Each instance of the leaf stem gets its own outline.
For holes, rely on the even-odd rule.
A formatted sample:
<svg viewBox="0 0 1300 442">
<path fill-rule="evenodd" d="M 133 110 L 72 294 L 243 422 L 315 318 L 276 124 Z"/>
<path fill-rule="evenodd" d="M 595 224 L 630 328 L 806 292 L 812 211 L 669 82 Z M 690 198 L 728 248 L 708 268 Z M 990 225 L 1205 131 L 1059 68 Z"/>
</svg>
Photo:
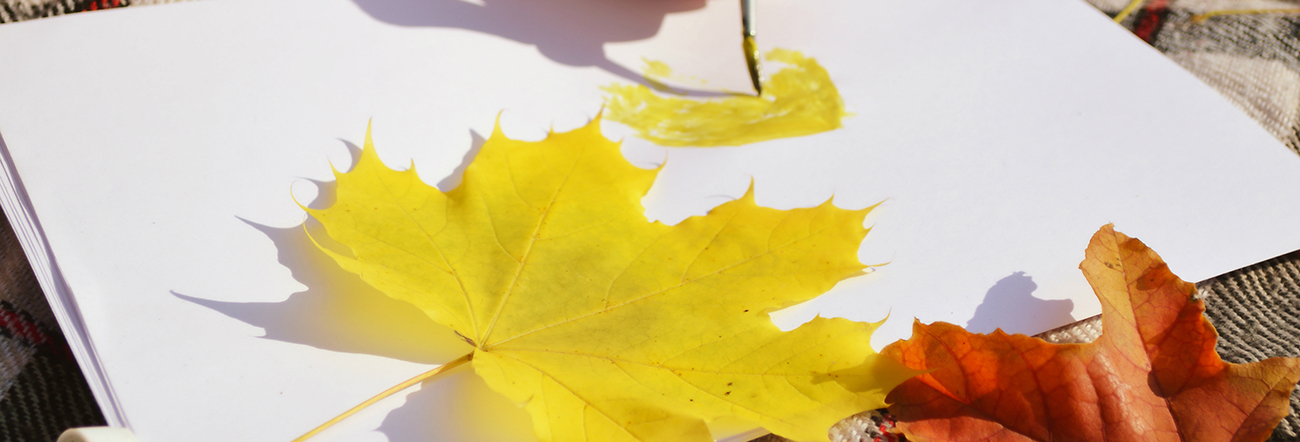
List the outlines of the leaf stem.
<svg viewBox="0 0 1300 442">
<path fill-rule="evenodd" d="M 1120 23 L 1139 7 L 1145 0 L 1132 0 L 1129 4 L 1118 13 L 1112 20 L 1116 23 Z"/>
<path fill-rule="evenodd" d="M 394 386 L 365 401 L 295 439 L 291 442 L 302 442 L 375 403 L 385 398 L 439 374 L 452 369 L 472 360 L 473 351 L 460 357 Z"/>
<path fill-rule="evenodd" d="M 1300 13 L 1300 8 L 1288 8 L 1284 9 L 1248 9 L 1226 10 L 1213 11 L 1194 15 L 1189 20 L 1194 23 L 1199 23 L 1204 21 L 1209 18 L 1217 16 L 1234 15 L 1274 14 L 1293 14 Z"/>
</svg>

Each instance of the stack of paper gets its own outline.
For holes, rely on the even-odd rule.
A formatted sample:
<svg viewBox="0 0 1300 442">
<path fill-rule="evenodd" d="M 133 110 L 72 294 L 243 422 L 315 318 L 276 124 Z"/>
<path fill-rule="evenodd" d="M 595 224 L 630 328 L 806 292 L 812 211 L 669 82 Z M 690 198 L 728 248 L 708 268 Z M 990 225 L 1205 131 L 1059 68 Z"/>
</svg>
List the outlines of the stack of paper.
<svg viewBox="0 0 1300 442">
<path fill-rule="evenodd" d="M 465 351 L 454 336 L 439 335 L 418 311 L 385 298 L 319 254 L 300 227 L 306 217 L 289 196 L 321 207 L 330 203 L 331 163 L 345 170 L 371 119 L 379 155 L 391 166 L 416 165 L 423 180 L 448 190 L 498 117 L 508 136 L 530 139 L 581 125 L 601 110 L 603 85 L 633 82 L 645 59 L 664 61 L 698 90 L 748 89 L 735 2 L 566 0 L 210 0 L 183 4 L 109 11 L 0 26 L 0 132 L 4 150 L 1 200 L 111 424 L 131 426 L 144 441 L 286 441 L 380 391 Z M 864 263 L 889 263 L 869 275 L 845 281 L 820 299 L 774 314 L 781 327 L 793 327 L 817 314 L 875 321 L 891 316 L 873 342 L 878 347 L 908 334 L 911 319 L 953 322 L 980 331 L 1040 332 L 1100 312 L 1077 267 L 1089 236 L 1106 222 L 1150 244 L 1184 279 L 1201 280 L 1300 248 L 1300 159 L 1204 85 L 1078 0 L 826 0 L 759 2 L 760 45 L 793 49 L 816 58 L 831 74 L 853 116 L 841 130 L 732 148 L 662 148 L 630 136 L 628 129 L 607 121 L 606 135 L 625 138 L 624 156 L 644 168 L 667 162 L 646 200 L 648 218 L 674 223 L 741 195 L 753 179 L 758 204 L 780 208 L 813 206 L 831 197 L 843 208 L 881 204 L 859 255 Z M 384 402 L 320 436 L 320 440 L 526 440 L 532 437 L 524 414 L 462 369 L 449 377 Z"/>
</svg>

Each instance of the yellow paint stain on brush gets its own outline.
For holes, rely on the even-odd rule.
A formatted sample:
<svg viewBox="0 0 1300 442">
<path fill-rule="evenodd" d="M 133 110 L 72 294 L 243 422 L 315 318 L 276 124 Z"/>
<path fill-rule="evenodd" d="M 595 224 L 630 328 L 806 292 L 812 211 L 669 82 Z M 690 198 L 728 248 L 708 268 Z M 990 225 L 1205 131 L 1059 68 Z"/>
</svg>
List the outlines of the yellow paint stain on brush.
<svg viewBox="0 0 1300 442">
<path fill-rule="evenodd" d="M 698 99 L 664 96 L 643 85 L 612 85 L 602 88 L 608 93 L 604 117 L 631 127 L 642 138 L 663 146 L 680 147 L 701 147 L 734 146 L 782 138 L 798 137 L 837 129 L 846 115 L 843 102 L 828 73 L 813 59 L 793 50 L 775 49 L 767 54 L 766 60 L 786 64 L 784 68 L 763 83 L 762 96 L 740 95 L 714 99 Z M 665 64 L 650 64 L 650 75 L 666 76 L 669 72 Z"/>
</svg>

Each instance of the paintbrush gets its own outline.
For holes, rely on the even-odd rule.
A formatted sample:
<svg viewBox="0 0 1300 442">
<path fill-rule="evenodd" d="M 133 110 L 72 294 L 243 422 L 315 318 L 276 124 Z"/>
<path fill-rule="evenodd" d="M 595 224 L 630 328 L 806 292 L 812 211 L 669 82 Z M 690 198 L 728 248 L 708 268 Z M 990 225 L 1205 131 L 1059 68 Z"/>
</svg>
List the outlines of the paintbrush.
<svg viewBox="0 0 1300 442">
<path fill-rule="evenodd" d="M 761 96 L 762 90 L 760 79 L 759 55 L 755 39 L 756 36 L 754 24 L 755 10 L 755 0 L 741 0 L 743 36 L 742 48 L 745 56 L 750 78 L 757 95 Z"/>
</svg>

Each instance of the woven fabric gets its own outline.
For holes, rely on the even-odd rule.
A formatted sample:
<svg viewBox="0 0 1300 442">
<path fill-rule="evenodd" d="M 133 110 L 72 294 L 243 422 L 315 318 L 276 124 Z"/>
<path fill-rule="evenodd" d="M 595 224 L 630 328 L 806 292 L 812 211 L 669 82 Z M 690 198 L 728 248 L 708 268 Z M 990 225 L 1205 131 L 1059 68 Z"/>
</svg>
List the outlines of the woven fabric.
<svg viewBox="0 0 1300 442">
<path fill-rule="evenodd" d="M 1197 284 L 1199 295 L 1205 302 L 1207 315 L 1221 335 L 1215 350 L 1226 360 L 1235 363 L 1253 362 L 1270 357 L 1300 357 L 1300 253 L 1293 253 Z M 1272 441 L 1300 441 L 1300 415 L 1300 388 L 1291 394 L 1291 414 L 1278 425 L 1273 434 Z"/>
<path fill-rule="evenodd" d="M 1295 9 L 1298 5 L 1292 1 L 1266 0 L 1148 0 L 1121 22 L 1125 27 L 1217 90 L 1232 103 L 1259 122 L 1262 126 L 1292 149 L 1300 153 L 1300 23 L 1300 14 L 1240 14 L 1215 16 L 1197 20 L 1197 15 L 1215 11 L 1244 10 Z M 1123 0 L 1088 0 L 1113 18 L 1128 4 Z"/>
<path fill-rule="evenodd" d="M 1300 154 L 1300 15 L 1274 14 L 1223 15 L 1197 21 L 1197 15 L 1220 10 L 1297 8 L 1297 3 L 1278 0 L 1145 0 L 1120 24 L 1207 83 L 1289 147 Z M 54 323 L 53 316 L 7 223 L 0 232 L 0 442 L 52 440 L 63 427 L 103 424 L 103 420 Z M 1217 350 L 1224 359 L 1238 364 L 1276 356 L 1300 357 L 1300 254 L 1291 254 L 1197 284 L 1209 318 L 1221 334 Z M 0 0 L 0 23 L 106 8 L 171 2 L 175 0 Z M 891 418 L 878 412 L 867 412 L 842 421 L 830 433 L 837 442 L 886 440 Z M 1090 342 L 1102 333 L 1099 316 L 1038 335 L 1051 343 Z M 1277 427 L 1270 441 L 1296 441 L 1300 430 L 1300 391 L 1292 394 L 1292 414 Z M 1128 0 L 1087 0 L 1113 18 L 1129 4 Z M 761 441 L 781 441 L 778 437 L 768 436 Z"/>
<path fill-rule="evenodd" d="M 6 0 L 0 2 L 0 23 L 3 23 L 48 17 L 78 12 L 125 6 L 129 4 L 129 0 Z"/>
<path fill-rule="evenodd" d="M 0 0 L 0 24 L 61 15 L 72 13 L 129 6 L 138 6 L 179 2 L 188 0 Z"/>
<path fill-rule="evenodd" d="M 67 344 L 58 328 L 51 310 L 9 225 L 0 222 L 0 441 L 53 441 L 66 427 L 104 425 L 104 419 Z"/>
<path fill-rule="evenodd" d="M 1215 11 L 1238 10 L 1295 9 L 1298 5 L 1293 1 L 1263 0 L 1145 0 L 1134 13 L 1122 20 L 1122 25 L 1214 88 L 1294 151 L 1300 153 L 1300 14 L 1279 13 L 1220 15 L 1198 20 L 1197 15 Z M 1199 295 L 1205 302 L 1207 316 L 1221 334 L 1216 350 L 1224 360 L 1236 363 L 1252 362 L 1275 356 L 1300 357 L 1300 254 L 1293 253 L 1197 284 Z M 1300 389 L 1291 395 L 1291 414 L 1275 429 L 1271 441 L 1300 441 Z M 1111 17 L 1116 17 L 1128 2 L 1120 0 L 1088 0 Z"/>
</svg>

